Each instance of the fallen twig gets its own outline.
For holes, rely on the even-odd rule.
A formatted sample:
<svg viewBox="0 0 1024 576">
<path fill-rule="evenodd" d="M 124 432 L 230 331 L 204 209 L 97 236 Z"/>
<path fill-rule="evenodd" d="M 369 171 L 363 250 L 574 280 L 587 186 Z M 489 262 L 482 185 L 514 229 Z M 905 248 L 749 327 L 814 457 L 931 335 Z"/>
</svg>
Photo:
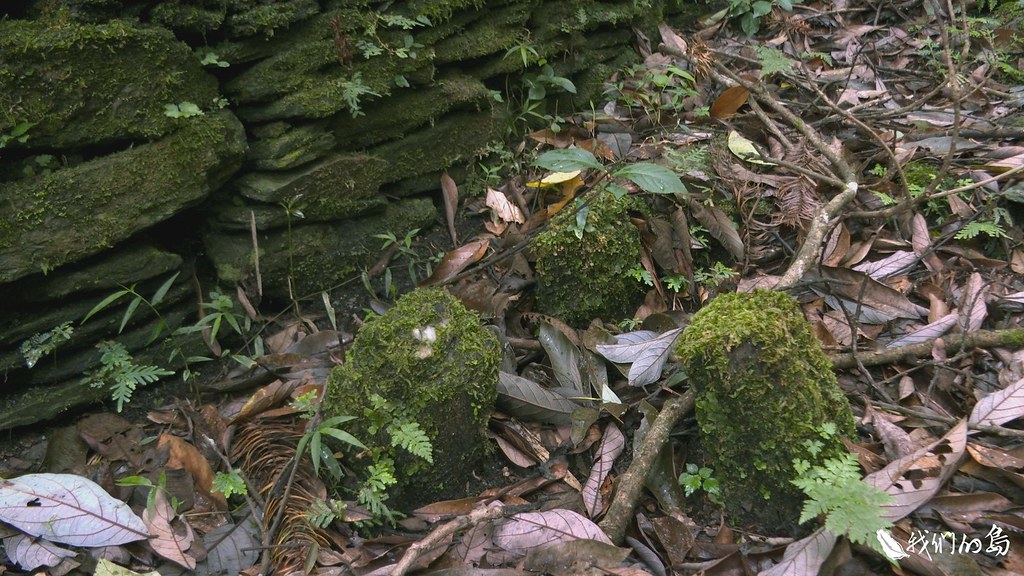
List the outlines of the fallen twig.
<svg viewBox="0 0 1024 576">
<path fill-rule="evenodd" d="M 645 484 L 646 479 L 662 447 L 668 442 L 670 433 L 680 419 L 695 407 L 695 393 L 690 389 L 680 396 L 671 399 L 665 403 L 651 427 L 628 469 L 620 478 L 614 498 L 600 526 L 612 541 L 617 544 L 621 543 Z"/>
<path fill-rule="evenodd" d="M 932 339 L 919 343 L 890 349 L 833 355 L 829 357 L 835 369 L 844 369 L 856 367 L 859 361 L 864 366 L 873 366 L 891 364 L 906 359 L 914 359 L 924 357 L 930 357 L 938 339 Z M 997 331 L 979 330 L 966 335 L 958 334 L 942 338 L 947 353 L 955 353 L 963 349 L 1007 346 L 1024 347 L 1024 327 Z"/>
</svg>

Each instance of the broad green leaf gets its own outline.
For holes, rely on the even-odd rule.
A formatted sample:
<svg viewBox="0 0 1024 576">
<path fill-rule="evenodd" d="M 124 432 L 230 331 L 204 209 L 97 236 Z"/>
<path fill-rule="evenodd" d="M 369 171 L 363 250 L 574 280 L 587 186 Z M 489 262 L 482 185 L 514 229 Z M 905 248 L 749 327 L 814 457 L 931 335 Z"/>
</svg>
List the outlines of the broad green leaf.
<svg viewBox="0 0 1024 576">
<path fill-rule="evenodd" d="M 771 12 L 772 7 L 772 3 L 764 0 L 760 0 L 753 3 L 752 8 L 752 12 L 755 18 L 759 18 Z"/>
<path fill-rule="evenodd" d="M 548 78 L 550 82 L 560 87 L 569 93 L 576 94 L 577 92 L 576 88 L 572 81 L 567 78 L 557 76 L 553 76 Z"/>
<path fill-rule="evenodd" d="M 136 295 L 129 304 L 123 316 L 118 332 L 120 334 L 124 329 L 131 317 L 137 309 L 142 300 L 140 296 Z"/>
<path fill-rule="evenodd" d="M 626 166 L 614 172 L 613 176 L 626 179 L 632 181 L 642 189 L 648 192 L 660 194 L 685 193 L 686 188 L 675 173 L 664 167 L 651 163 L 638 163 Z"/>
<path fill-rule="evenodd" d="M 319 467 L 321 456 L 321 432 L 318 430 L 313 433 L 310 444 L 310 451 L 314 469 L 314 473 L 319 477 Z"/>
<path fill-rule="evenodd" d="M 130 293 L 130 290 L 124 289 L 116 292 L 108 296 L 89 311 L 82 320 L 81 323 L 84 324 L 89 318 L 98 313 L 123 296 Z"/>
<path fill-rule="evenodd" d="M 556 172 L 570 172 L 589 168 L 600 169 L 603 167 L 597 160 L 593 154 L 586 150 L 574 148 L 559 150 L 553 150 L 546 152 L 537 158 L 534 163 L 538 166 Z"/>
<path fill-rule="evenodd" d="M 180 273 L 181 272 L 177 272 L 168 279 L 154 294 L 150 301 L 151 305 L 155 307 L 161 302 Z"/>
<path fill-rule="evenodd" d="M 367 447 L 352 435 L 350 433 L 334 428 L 322 428 L 323 434 L 327 434 L 343 442 L 362 449 L 366 449 Z"/>
</svg>

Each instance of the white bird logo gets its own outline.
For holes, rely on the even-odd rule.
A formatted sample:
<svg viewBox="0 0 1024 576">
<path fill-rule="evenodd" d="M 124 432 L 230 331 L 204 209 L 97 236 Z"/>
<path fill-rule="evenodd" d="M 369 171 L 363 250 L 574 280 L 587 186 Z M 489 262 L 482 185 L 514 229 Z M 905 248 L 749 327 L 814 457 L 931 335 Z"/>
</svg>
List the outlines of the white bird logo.
<svg viewBox="0 0 1024 576">
<path fill-rule="evenodd" d="M 901 545 L 887 530 L 880 529 L 876 531 L 876 536 L 881 546 L 882 551 L 888 560 L 895 565 L 899 560 L 910 556 L 904 550 Z"/>
</svg>

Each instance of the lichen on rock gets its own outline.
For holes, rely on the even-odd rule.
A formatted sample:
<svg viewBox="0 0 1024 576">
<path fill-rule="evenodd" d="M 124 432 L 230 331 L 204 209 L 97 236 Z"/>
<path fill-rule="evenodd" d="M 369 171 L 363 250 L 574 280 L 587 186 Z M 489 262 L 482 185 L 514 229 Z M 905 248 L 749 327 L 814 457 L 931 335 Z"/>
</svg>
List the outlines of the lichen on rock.
<svg viewBox="0 0 1024 576">
<path fill-rule="evenodd" d="M 640 208 L 640 202 L 627 196 L 617 200 L 611 192 L 597 191 L 589 202 L 576 210 L 571 204 L 553 217 L 547 229 L 537 235 L 530 245 L 535 255 L 538 276 L 537 303 L 539 309 L 573 325 L 584 325 L 596 317 L 615 322 L 631 315 L 644 293 L 641 285 L 626 273 L 640 263 L 640 239 L 638 229 L 629 221 L 628 210 Z M 585 223 L 582 227 L 577 217 L 582 217 Z"/>
<path fill-rule="evenodd" d="M 708 464 L 721 484 L 721 500 L 735 525 L 755 525 L 760 533 L 787 534 L 796 530 L 804 496 L 792 483 L 794 458 L 805 459 L 813 465 L 846 452 L 839 436 L 853 437 L 855 431 L 851 410 L 827 359 L 795 300 L 784 293 L 760 290 L 751 293 L 722 294 L 696 314 L 681 336 L 676 349 L 696 394 L 696 411 Z M 807 440 L 825 442 L 819 455 L 813 456 L 805 444 Z M 820 433 L 822 424 L 834 423 L 838 433 L 825 439 Z"/>
<path fill-rule="evenodd" d="M 476 314 L 468 310 L 454 297 L 439 289 L 417 289 L 401 298 L 391 310 L 367 323 L 359 332 L 344 364 L 335 368 L 329 380 L 322 408 L 325 419 L 337 415 L 354 415 L 349 431 L 371 448 L 393 454 L 399 483 L 394 488 L 389 505 L 402 509 L 436 499 L 463 495 L 463 484 L 485 452 L 487 424 L 497 395 L 497 380 L 501 349 L 496 337 L 481 325 Z M 392 446 L 390 439 L 381 429 L 371 434 L 371 423 L 380 419 L 374 412 L 370 397 L 375 394 L 380 396 L 401 413 L 397 416 L 417 423 L 430 437 L 433 453 L 432 466 Z"/>
</svg>

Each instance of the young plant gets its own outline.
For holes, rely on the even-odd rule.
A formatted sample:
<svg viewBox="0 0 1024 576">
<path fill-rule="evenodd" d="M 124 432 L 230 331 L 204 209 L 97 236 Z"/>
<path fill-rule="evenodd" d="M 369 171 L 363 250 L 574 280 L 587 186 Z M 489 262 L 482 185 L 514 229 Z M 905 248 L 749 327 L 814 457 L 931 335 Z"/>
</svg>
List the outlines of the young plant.
<svg viewBox="0 0 1024 576">
<path fill-rule="evenodd" d="M 686 463 L 686 471 L 681 474 L 678 480 L 683 489 L 686 496 L 690 496 L 699 490 L 703 490 L 708 493 L 709 497 L 714 501 L 720 493 L 718 480 L 713 477 L 713 469 L 706 467 L 701 467 L 692 463 Z"/>
<path fill-rule="evenodd" d="M 808 496 L 798 522 L 803 523 L 823 515 L 825 527 L 836 535 L 844 535 L 853 542 L 867 545 L 880 553 L 884 553 L 876 535 L 878 531 L 890 528 L 892 523 L 882 518 L 882 507 L 893 500 L 890 495 L 862 481 L 857 455 L 846 453 L 837 458 L 826 458 L 822 464 L 812 466 L 807 460 L 797 459 L 793 463 L 797 476 L 792 482 Z M 818 455 L 823 445 L 821 441 L 809 440 L 804 443 L 812 455 Z M 835 434 L 835 428 L 826 425 L 818 432 L 825 438 Z"/>
<path fill-rule="evenodd" d="M 135 389 L 139 386 L 155 382 L 163 376 L 169 376 L 175 373 L 155 366 L 138 365 L 122 344 L 110 341 L 102 341 L 97 346 L 101 352 L 101 367 L 87 374 L 81 381 L 93 387 L 108 386 L 111 391 L 111 397 L 117 404 L 117 413 L 122 412 L 124 404 L 130 402 Z"/>
</svg>

